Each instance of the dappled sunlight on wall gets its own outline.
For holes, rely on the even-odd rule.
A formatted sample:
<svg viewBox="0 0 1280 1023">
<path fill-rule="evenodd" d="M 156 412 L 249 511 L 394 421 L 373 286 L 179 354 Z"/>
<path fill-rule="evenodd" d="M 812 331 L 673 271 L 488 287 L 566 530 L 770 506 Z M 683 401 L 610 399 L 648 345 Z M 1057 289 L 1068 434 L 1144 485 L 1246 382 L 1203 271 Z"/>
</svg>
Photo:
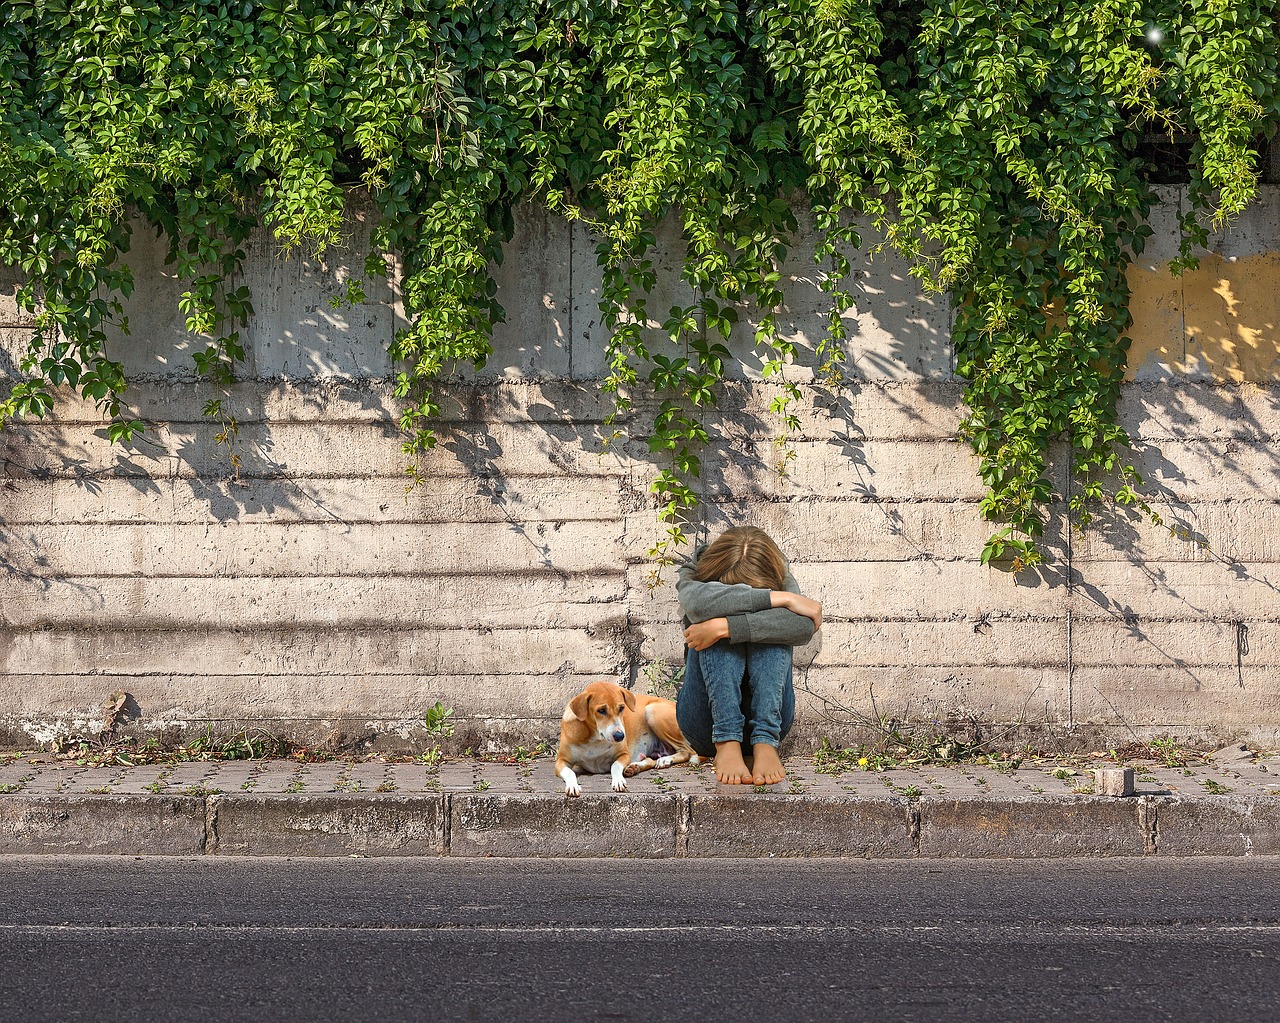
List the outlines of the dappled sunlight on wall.
<svg viewBox="0 0 1280 1023">
<path fill-rule="evenodd" d="M 1128 378 L 1139 380 L 1181 375 L 1231 384 L 1280 381 L 1280 251 L 1238 256 L 1224 256 L 1214 252 L 1203 256 L 1199 267 L 1174 278 L 1165 268 L 1152 270 L 1135 264 L 1127 274 L 1132 292 L 1131 309 L 1133 316 Z"/>
</svg>

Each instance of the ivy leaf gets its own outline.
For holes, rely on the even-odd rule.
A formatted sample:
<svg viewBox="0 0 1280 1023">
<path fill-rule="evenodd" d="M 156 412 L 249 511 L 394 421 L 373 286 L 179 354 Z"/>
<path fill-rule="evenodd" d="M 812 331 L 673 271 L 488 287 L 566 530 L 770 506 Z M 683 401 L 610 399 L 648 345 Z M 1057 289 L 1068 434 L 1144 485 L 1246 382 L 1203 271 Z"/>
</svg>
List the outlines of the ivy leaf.
<svg viewBox="0 0 1280 1023">
<path fill-rule="evenodd" d="M 753 148 L 763 152 L 784 152 L 788 150 L 787 133 L 787 127 L 783 121 L 775 119 L 759 124 L 753 131 L 751 137 L 751 144 Z"/>
</svg>

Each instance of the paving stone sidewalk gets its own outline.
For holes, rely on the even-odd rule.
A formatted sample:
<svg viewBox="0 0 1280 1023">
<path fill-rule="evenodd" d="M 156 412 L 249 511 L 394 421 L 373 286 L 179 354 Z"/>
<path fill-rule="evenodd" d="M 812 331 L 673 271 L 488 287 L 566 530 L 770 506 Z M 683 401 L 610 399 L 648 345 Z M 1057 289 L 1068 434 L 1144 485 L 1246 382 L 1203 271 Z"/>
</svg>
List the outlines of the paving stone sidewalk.
<svg viewBox="0 0 1280 1023">
<path fill-rule="evenodd" d="M 631 778 L 627 793 L 613 794 L 606 776 L 585 776 L 581 799 L 567 798 L 547 756 L 518 765 L 456 760 L 438 765 L 359 762 L 219 761 L 120 767 L 87 767 L 33 757 L 0 763 L 0 853 L 40 853 L 287 855 L 615 856 L 620 857 L 737 856 L 976 857 L 1147 855 L 1280 855 L 1280 758 L 1230 762 L 1190 768 L 1138 765 L 1135 797 L 1094 796 L 1090 770 L 1040 762 L 1013 770 L 974 765 L 825 774 L 810 757 L 788 758 L 789 779 L 769 789 L 718 785 L 710 767 L 677 767 Z"/>
</svg>

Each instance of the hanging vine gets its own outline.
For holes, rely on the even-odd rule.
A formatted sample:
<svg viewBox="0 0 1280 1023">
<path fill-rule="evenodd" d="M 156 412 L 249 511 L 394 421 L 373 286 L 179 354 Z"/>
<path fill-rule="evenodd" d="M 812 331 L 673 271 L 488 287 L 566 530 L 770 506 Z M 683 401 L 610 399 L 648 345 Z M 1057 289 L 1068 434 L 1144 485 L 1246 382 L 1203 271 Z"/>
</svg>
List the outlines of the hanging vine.
<svg viewBox="0 0 1280 1023">
<path fill-rule="evenodd" d="M 513 231 L 513 206 L 531 201 L 590 224 L 599 239 L 608 377 L 621 425 L 652 405 L 646 443 L 662 462 L 652 488 L 665 535 L 649 554 L 660 566 L 686 538 L 732 336 L 754 336 L 778 423 L 778 465 L 785 472 L 801 390 L 785 371 L 796 349 L 777 329 L 782 261 L 794 243 L 799 195 L 804 194 L 818 232 L 814 256 L 832 311 L 817 353 L 821 379 L 840 386 L 855 253 L 868 226 L 906 256 L 923 285 L 952 298 L 957 373 L 966 381 L 964 434 L 978 455 L 987 494 L 980 511 L 997 526 L 982 555 L 1034 564 L 1051 494 L 1046 457 L 1054 439 L 1070 442 L 1077 524 L 1105 497 L 1149 512 L 1115 412 L 1128 344 L 1126 265 L 1142 248 L 1153 195 L 1139 149 L 1143 133 L 1163 130 L 1194 138 L 1180 269 L 1191 265 L 1208 228 L 1240 213 L 1256 192 L 1257 141 L 1277 123 L 1276 0 L 1010 2 L 878 0 L 613 0 L 238 0 L 9 0 L 0 11 L 0 257 L 26 276 L 18 300 L 36 316 L 20 379 L 0 404 L 0 420 L 49 414 L 60 387 L 96 402 L 117 441 L 146 428 L 125 403 L 125 369 L 110 357 L 113 330 L 127 330 L 130 233 L 142 221 L 167 237 L 188 329 L 203 340 L 193 368 L 224 388 L 246 355 L 239 333 L 254 311 L 241 277 L 247 238 L 262 223 L 284 248 L 322 252 L 340 239 L 348 193 L 366 191 L 381 213 L 365 271 L 378 275 L 398 260 L 408 325 L 391 341 L 410 485 L 422 479 L 421 453 L 435 444 L 433 383 L 463 365 L 483 366 L 501 316 L 492 271 Z M 666 218 L 678 225 L 685 249 L 676 280 L 663 281 L 652 256 Z M 214 399 L 207 406 L 224 429 L 235 416 Z"/>
</svg>

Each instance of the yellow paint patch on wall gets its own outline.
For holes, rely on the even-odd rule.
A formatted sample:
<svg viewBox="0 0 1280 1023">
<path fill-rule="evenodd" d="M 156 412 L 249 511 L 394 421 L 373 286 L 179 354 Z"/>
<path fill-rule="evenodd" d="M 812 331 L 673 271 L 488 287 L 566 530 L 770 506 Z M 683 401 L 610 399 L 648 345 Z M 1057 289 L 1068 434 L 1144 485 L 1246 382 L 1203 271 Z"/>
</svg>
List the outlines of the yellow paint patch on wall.
<svg viewBox="0 0 1280 1023">
<path fill-rule="evenodd" d="M 1126 273 L 1131 295 L 1129 308 L 1134 321 L 1129 330 L 1130 346 L 1127 358 L 1126 379 L 1132 380 L 1146 372 L 1161 375 L 1170 372 L 1180 372 L 1185 356 L 1186 340 L 1182 298 L 1182 280 L 1172 276 L 1164 265 L 1152 270 L 1132 263 Z"/>
<path fill-rule="evenodd" d="M 1214 253 L 1202 256 L 1200 267 L 1175 278 L 1165 268 L 1149 269 L 1134 264 L 1128 271 L 1133 319 L 1127 379 L 1163 372 L 1208 377 L 1221 383 L 1272 382 L 1280 379 L 1280 252 L 1268 252 L 1229 259 Z"/>
</svg>

